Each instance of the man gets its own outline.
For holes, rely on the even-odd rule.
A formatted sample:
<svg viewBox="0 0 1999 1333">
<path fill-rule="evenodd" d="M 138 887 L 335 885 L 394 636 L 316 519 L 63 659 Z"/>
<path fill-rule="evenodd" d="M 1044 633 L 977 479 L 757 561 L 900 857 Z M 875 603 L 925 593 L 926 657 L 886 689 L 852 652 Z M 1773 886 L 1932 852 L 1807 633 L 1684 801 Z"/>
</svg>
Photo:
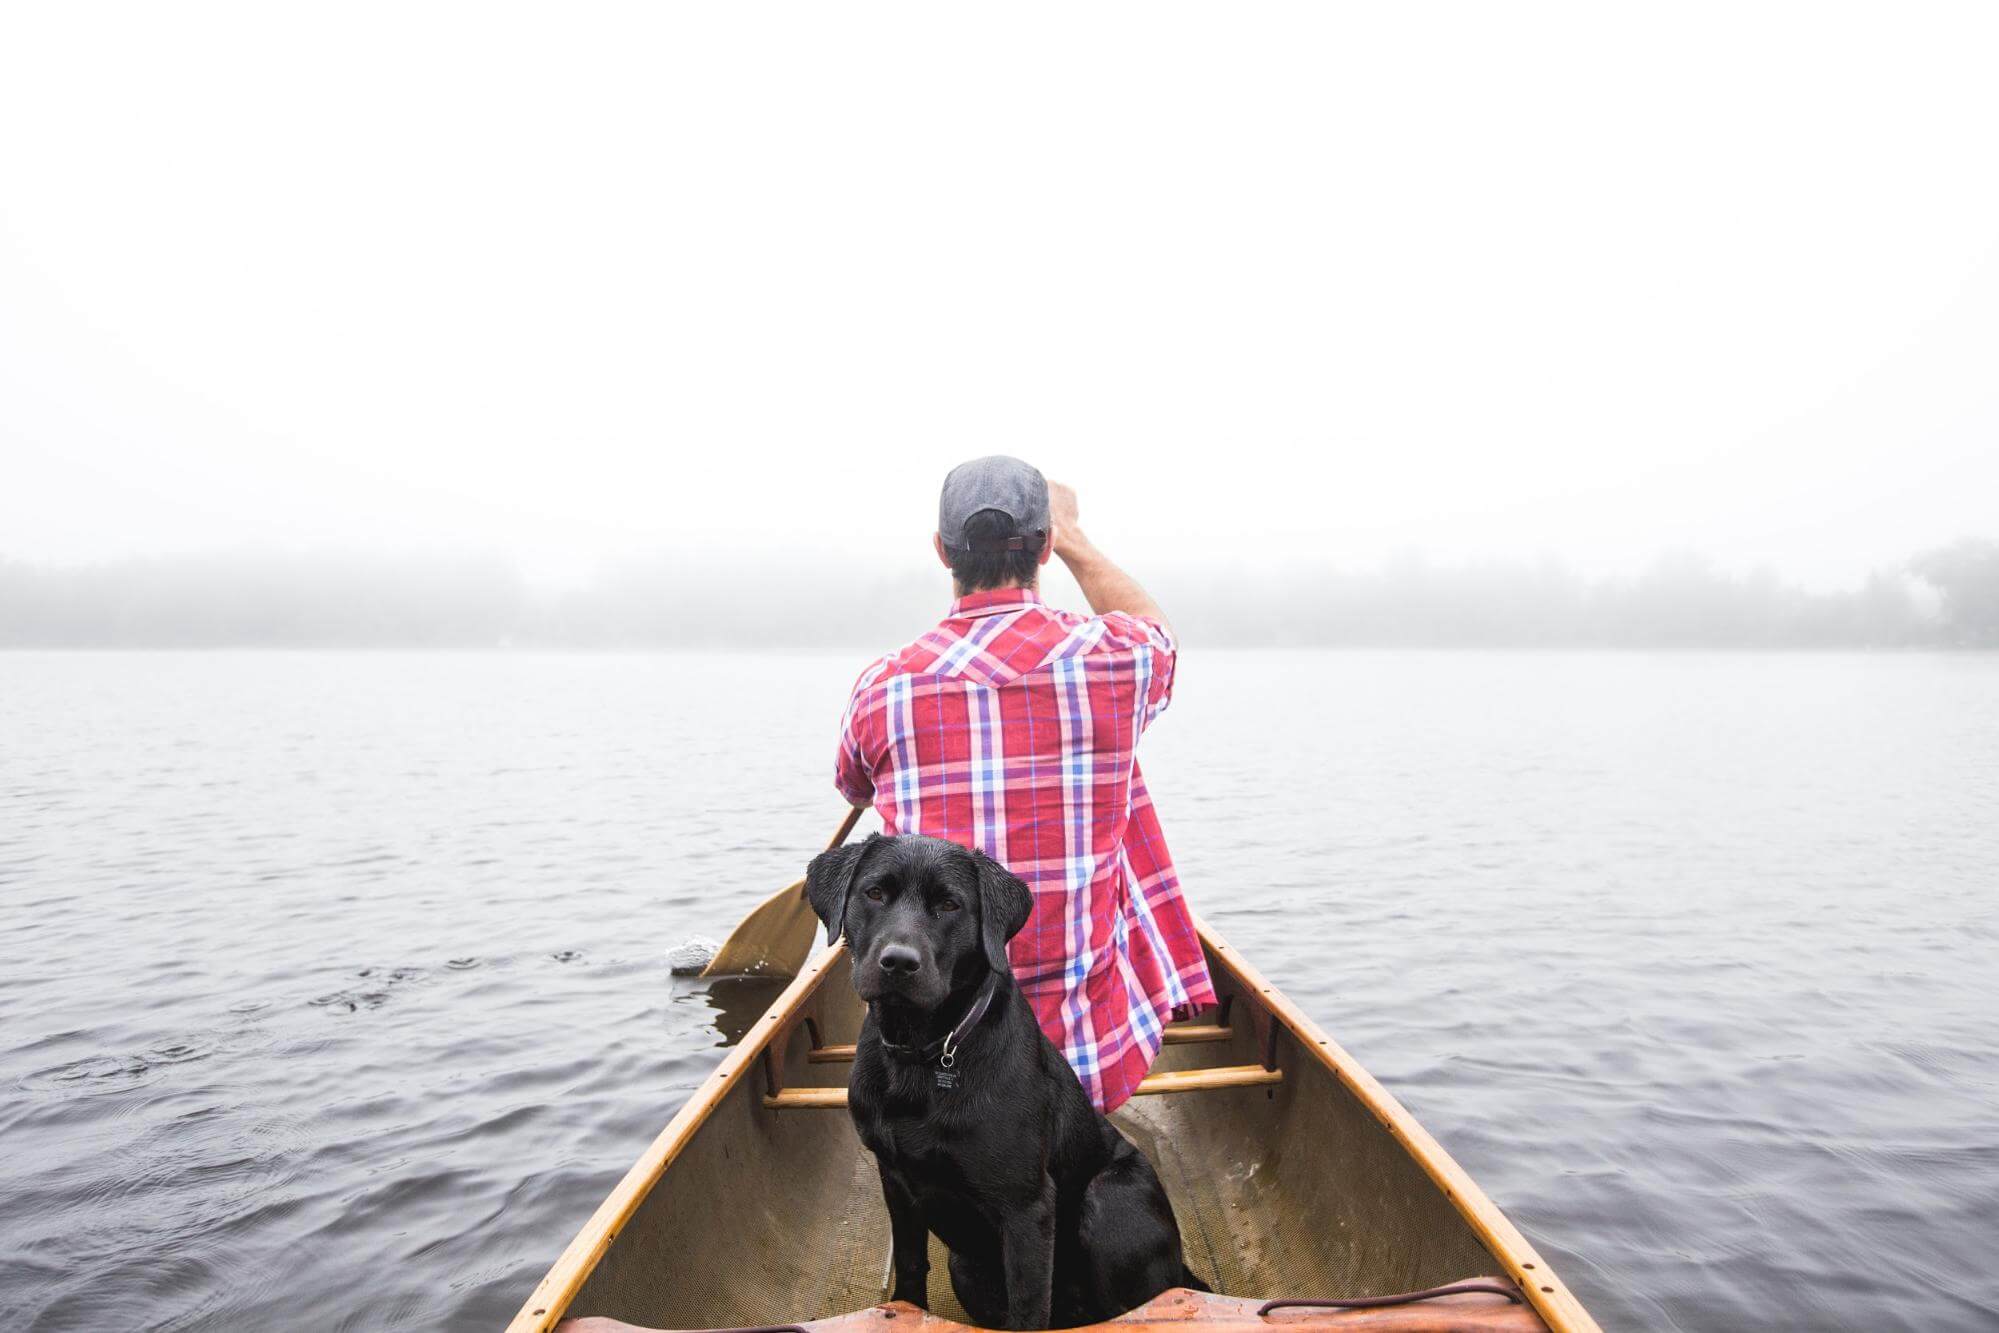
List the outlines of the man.
<svg viewBox="0 0 1999 1333">
<path fill-rule="evenodd" d="M 996 456 L 961 464 L 945 480 L 934 547 L 953 577 L 956 600 L 938 627 L 871 666 L 857 681 L 842 726 L 835 785 L 854 805 L 874 804 L 890 834 L 926 834 L 982 850 L 1023 879 L 1035 893 L 1034 913 L 1009 948 L 1009 964 L 1043 1028 L 1072 1065 L 1097 1108 L 1107 1112 L 1125 1102 L 1156 1056 L 1168 1020 L 1215 1001 L 1199 942 L 1134 755 L 1139 736 L 1169 703 L 1177 648 L 1161 610 L 1138 584 L 1092 546 L 1079 527 L 1075 494 L 1018 459 Z M 1039 569 L 1054 555 L 1065 561 L 1096 615 L 1088 618 L 1046 606 L 1037 593 Z"/>
</svg>

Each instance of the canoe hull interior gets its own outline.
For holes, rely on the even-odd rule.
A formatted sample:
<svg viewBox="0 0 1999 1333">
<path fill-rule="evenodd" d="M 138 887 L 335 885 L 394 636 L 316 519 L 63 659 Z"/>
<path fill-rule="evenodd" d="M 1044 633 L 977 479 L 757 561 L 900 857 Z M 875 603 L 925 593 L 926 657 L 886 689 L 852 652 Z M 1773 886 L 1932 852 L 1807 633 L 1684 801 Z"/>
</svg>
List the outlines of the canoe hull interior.
<svg viewBox="0 0 1999 1333">
<path fill-rule="evenodd" d="M 1275 1066 L 1282 1082 L 1136 1097 L 1114 1119 L 1155 1164 L 1173 1201 L 1190 1267 L 1223 1295 L 1248 1298 L 1373 1296 L 1424 1289 L 1488 1273 L 1520 1282 L 1553 1328 L 1595 1327 L 1557 1284 L 1530 1248 L 1404 1111 L 1210 932 L 1203 932 L 1225 1009 L 1196 1020 L 1206 1039 L 1166 1045 L 1154 1071 Z M 654 1176 L 621 1220 L 610 1202 L 545 1282 L 514 1324 L 516 1333 L 550 1328 L 559 1316 L 597 1316 L 654 1329 L 736 1329 L 822 1320 L 870 1309 L 885 1301 L 890 1232 L 875 1170 L 844 1109 L 796 1109 L 773 1094 L 808 1088 L 843 1088 L 850 1067 L 828 1051 L 856 1040 L 863 1009 L 850 989 L 844 953 L 824 954 L 749 1033 L 706 1090 L 701 1116 L 683 1112 L 652 1152 Z M 964 1322 L 934 1241 L 930 1296 L 934 1316 Z"/>
</svg>

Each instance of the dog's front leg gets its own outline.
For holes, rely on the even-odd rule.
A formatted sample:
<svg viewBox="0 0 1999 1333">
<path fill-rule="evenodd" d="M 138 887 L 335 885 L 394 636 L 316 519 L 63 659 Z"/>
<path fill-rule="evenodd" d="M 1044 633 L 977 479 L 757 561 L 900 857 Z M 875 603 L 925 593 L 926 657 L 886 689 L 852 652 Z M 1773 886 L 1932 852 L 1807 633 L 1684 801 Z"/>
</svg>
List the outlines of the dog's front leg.
<svg viewBox="0 0 1999 1333">
<path fill-rule="evenodd" d="M 894 1282 L 891 1299 L 908 1302 L 928 1310 L 927 1282 L 929 1269 L 927 1220 L 921 1205 L 892 1171 L 883 1170 L 880 1175 L 891 1224 Z"/>
<path fill-rule="evenodd" d="M 1053 1179 L 1044 1175 L 1040 1197 L 1032 1204 L 1008 1213 L 1003 1220 L 1001 1236 L 1007 1300 L 1007 1328 L 1015 1330 L 1048 1328 L 1051 1314 L 1056 1218 L 1056 1192 Z"/>
</svg>

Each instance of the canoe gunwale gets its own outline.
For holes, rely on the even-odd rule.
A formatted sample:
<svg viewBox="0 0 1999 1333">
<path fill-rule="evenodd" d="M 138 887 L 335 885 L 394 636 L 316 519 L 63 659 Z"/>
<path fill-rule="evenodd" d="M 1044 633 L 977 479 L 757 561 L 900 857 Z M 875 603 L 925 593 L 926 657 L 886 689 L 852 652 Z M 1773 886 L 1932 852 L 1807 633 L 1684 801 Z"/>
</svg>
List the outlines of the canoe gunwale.
<svg viewBox="0 0 1999 1333">
<path fill-rule="evenodd" d="M 508 1326 L 508 1333 L 546 1333 L 558 1323 L 606 1251 L 679 1154 L 722 1101 L 747 1077 L 760 1071 L 763 1055 L 775 1035 L 789 1030 L 803 1006 L 823 982 L 828 970 L 845 955 L 845 945 L 837 945 L 813 957 L 752 1027 L 680 1108 L 574 1237 Z"/>
<path fill-rule="evenodd" d="M 1552 1333 L 1597 1333 L 1598 1325 L 1533 1247 L 1458 1164 L 1393 1095 L 1230 946 L 1205 920 L 1195 920 L 1210 961 L 1230 977 L 1255 1022 L 1258 1047 L 1272 1065 L 1280 1030 L 1334 1076 L 1441 1190 Z M 769 1081 L 765 1052 L 799 1023 L 808 1002 L 846 951 L 837 944 L 814 957 L 679 1109 L 578 1232 L 508 1325 L 508 1333 L 551 1333 L 616 1238 L 712 1112 L 748 1078 Z M 744 1089 L 746 1096 L 775 1095 L 777 1087 Z"/>
<path fill-rule="evenodd" d="M 1506 1266 L 1505 1276 L 1517 1286 L 1553 1333 L 1601 1333 L 1596 1322 L 1524 1236 L 1419 1121 L 1350 1054 L 1233 949 L 1202 917 L 1194 919 L 1211 961 L 1219 964 L 1257 1009 L 1265 1011 L 1291 1033 L 1298 1046 L 1331 1072 L 1372 1114 L 1443 1191 L 1489 1251 Z"/>
</svg>

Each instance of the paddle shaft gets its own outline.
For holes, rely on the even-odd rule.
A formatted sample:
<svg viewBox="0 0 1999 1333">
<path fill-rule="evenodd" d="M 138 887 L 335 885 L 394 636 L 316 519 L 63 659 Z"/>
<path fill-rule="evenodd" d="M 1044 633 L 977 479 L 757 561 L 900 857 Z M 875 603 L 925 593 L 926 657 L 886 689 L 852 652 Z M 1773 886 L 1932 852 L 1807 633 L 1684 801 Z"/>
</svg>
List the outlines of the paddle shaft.
<svg viewBox="0 0 1999 1333">
<path fill-rule="evenodd" d="M 857 824 L 860 817 L 867 807 L 850 805 L 827 846 L 826 850 L 830 851 L 843 845 Z M 779 893 L 785 893 L 796 889 L 800 901 L 804 902 L 805 879 L 800 879 Z"/>
<path fill-rule="evenodd" d="M 859 806 L 849 806 L 834 835 L 828 844 L 827 850 L 831 850 L 840 846 L 847 840 L 862 814 L 867 807 Z"/>
</svg>

